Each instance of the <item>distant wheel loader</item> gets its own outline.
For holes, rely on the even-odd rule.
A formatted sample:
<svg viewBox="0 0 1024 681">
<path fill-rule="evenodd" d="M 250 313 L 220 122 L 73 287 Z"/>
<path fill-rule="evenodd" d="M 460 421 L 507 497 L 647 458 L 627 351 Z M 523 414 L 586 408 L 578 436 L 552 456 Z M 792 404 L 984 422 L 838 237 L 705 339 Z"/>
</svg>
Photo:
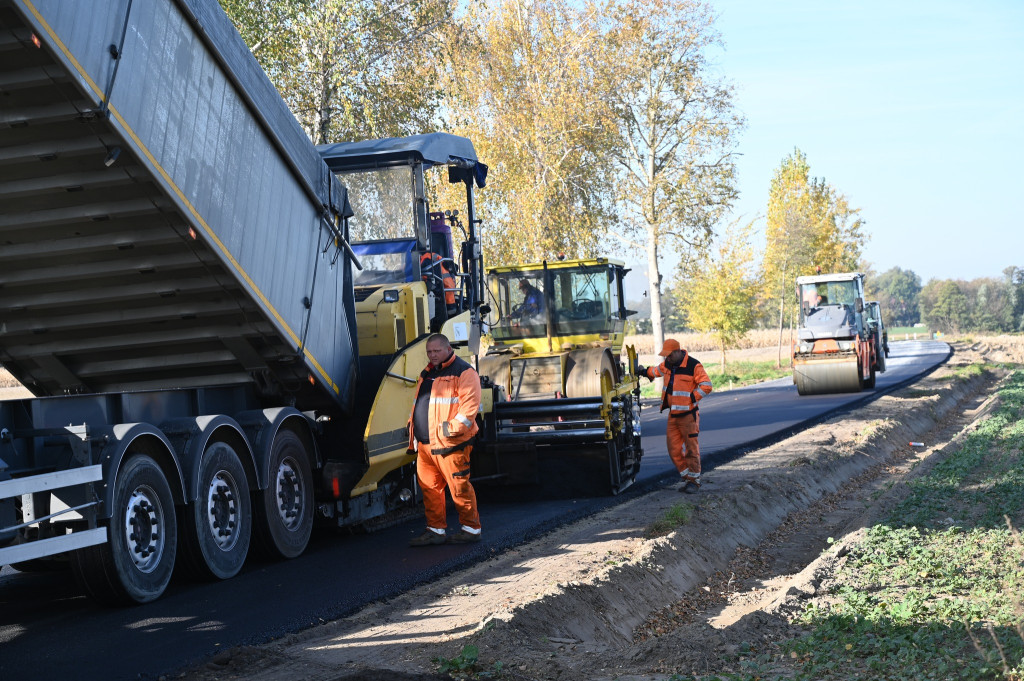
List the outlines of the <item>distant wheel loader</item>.
<svg viewBox="0 0 1024 681">
<path fill-rule="evenodd" d="M 796 281 L 800 308 L 798 333 L 792 349 L 793 380 L 800 395 L 851 392 L 874 388 L 877 374 L 885 371 L 884 346 L 880 314 L 872 317 L 864 302 L 864 276 L 860 273 L 838 273 L 833 274 L 798 277 Z"/>
</svg>

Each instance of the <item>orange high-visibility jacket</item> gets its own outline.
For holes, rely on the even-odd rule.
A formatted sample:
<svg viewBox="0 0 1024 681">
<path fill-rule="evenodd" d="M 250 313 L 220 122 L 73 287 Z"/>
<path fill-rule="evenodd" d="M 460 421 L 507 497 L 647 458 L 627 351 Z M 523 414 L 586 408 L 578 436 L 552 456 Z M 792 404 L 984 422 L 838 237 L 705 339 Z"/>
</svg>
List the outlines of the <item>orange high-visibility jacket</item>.
<svg viewBox="0 0 1024 681">
<path fill-rule="evenodd" d="M 672 370 L 663 363 L 656 367 L 648 367 L 644 372 L 650 380 L 660 377 L 664 378 L 661 411 L 669 407 L 671 416 L 682 415 L 697 411 L 698 402 L 712 392 L 712 385 L 708 375 L 699 361 L 685 353 L 682 362 Z"/>
<path fill-rule="evenodd" d="M 429 364 L 421 373 L 416 385 L 417 396 L 425 378 L 433 378 L 429 401 L 428 419 L 432 454 L 445 455 L 462 448 L 475 436 L 479 429 L 476 420 L 480 407 L 481 387 L 479 375 L 470 364 L 453 354 L 438 367 Z M 410 451 L 418 448 L 414 433 L 415 399 L 408 423 Z"/>
<path fill-rule="evenodd" d="M 441 277 L 445 291 L 445 303 L 449 306 L 454 305 L 456 301 L 455 293 L 456 283 L 455 279 L 443 263 L 440 255 L 429 252 L 421 255 L 421 270 L 424 280 L 428 282 L 428 288 L 432 288 L 429 272 L 433 269 L 433 274 Z"/>
</svg>

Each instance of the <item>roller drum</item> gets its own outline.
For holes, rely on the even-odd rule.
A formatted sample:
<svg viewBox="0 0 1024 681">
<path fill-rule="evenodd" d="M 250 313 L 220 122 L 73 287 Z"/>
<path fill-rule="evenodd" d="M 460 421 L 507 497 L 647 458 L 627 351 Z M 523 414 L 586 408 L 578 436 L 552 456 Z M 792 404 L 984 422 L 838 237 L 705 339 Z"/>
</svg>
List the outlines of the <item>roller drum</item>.
<svg viewBox="0 0 1024 681">
<path fill-rule="evenodd" d="M 836 360 L 823 360 L 800 362 L 795 362 L 793 366 L 794 381 L 800 395 L 825 394 L 831 393 L 856 392 L 862 390 L 862 384 L 859 366 L 856 358 L 852 357 L 848 359 Z"/>
<path fill-rule="evenodd" d="M 565 381 L 565 394 L 571 398 L 579 398 L 595 396 L 600 397 L 602 393 L 601 379 L 602 375 L 607 375 L 612 385 L 618 382 L 618 372 L 616 362 L 608 350 L 604 348 L 593 349 L 571 352 L 567 366 L 567 375 Z"/>
</svg>

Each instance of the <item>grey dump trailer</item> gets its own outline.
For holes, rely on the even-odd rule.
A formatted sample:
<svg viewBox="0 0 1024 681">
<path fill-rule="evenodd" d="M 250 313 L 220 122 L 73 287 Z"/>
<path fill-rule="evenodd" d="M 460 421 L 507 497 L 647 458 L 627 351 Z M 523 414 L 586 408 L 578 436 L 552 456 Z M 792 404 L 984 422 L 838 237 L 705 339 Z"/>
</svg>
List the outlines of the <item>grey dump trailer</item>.
<svg viewBox="0 0 1024 681">
<path fill-rule="evenodd" d="M 205 578 L 226 578 L 238 573 L 252 545 L 286 558 L 302 553 L 311 531 L 320 473 L 329 463 L 362 465 L 361 433 L 344 433 L 353 400 L 357 361 L 352 275 L 355 258 L 345 242 L 349 210 L 345 189 L 317 153 L 215 0 L 0 0 L 0 362 L 37 398 L 0 402 L 0 564 L 33 569 L 68 560 L 87 592 L 103 601 L 144 602 L 160 597 L 176 563 Z M 351 510 L 349 521 L 382 510 L 369 502 Z M 352 441 L 351 451 L 324 443 Z"/>
</svg>

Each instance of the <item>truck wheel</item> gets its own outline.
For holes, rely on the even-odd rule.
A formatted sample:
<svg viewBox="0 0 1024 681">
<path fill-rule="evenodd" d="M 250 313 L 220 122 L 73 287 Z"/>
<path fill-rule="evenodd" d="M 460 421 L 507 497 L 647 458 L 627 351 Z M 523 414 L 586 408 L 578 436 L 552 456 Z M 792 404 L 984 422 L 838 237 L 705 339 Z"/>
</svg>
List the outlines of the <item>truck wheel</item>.
<svg viewBox="0 0 1024 681">
<path fill-rule="evenodd" d="M 171 491 L 163 472 L 154 460 L 147 455 L 135 454 L 125 462 L 114 483 L 112 515 L 109 521 L 107 543 L 72 552 L 72 566 L 90 597 L 109 604 L 143 603 L 153 601 L 161 596 L 170 580 L 175 562 L 177 538 L 177 528 Z"/>
<path fill-rule="evenodd" d="M 258 496 L 254 504 L 255 533 L 261 551 L 267 555 L 293 559 L 303 552 L 311 535 L 313 520 L 313 483 L 308 453 L 301 438 L 292 430 L 282 430 L 276 436 L 271 451 L 269 484 Z"/>
<path fill-rule="evenodd" d="M 250 491 L 243 467 L 235 450 L 225 442 L 215 442 L 204 453 L 200 468 L 198 497 L 194 503 L 181 507 L 181 525 L 183 529 L 182 558 L 189 573 L 202 579 L 228 579 L 240 571 L 247 555 L 250 543 L 252 520 Z"/>
</svg>

